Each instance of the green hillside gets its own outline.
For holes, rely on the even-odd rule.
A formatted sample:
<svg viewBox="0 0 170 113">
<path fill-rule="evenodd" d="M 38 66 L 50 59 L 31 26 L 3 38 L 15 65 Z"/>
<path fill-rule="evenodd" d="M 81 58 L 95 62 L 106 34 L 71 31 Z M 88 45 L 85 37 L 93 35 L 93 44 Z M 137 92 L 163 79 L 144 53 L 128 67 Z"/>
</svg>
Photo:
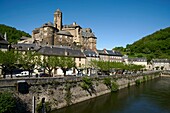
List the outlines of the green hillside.
<svg viewBox="0 0 170 113">
<path fill-rule="evenodd" d="M 148 59 L 149 60 L 153 58 L 169 58 L 170 60 L 170 27 L 167 28 L 163 29 L 162 29 L 158 31 L 157 31 L 154 33 L 145 37 L 144 37 L 141 39 L 137 41 L 132 44 L 128 44 L 126 47 L 126 48 L 121 47 L 117 47 L 113 49 L 119 50 L 124 53 L 132 57 L 147 57 Z"/>
<path fill-rule="evenodd" d="M 8 26 L 1 24 L 0 25 L 0 33 L 4 35 L 6 31 L 8 41 L 11 43 L 16 43 L 18 39 L 19 40 L 22 36 L 31 37 L 30 34 L 27 33 L 23 31 L 17 30 L 16 28 Z"/>
</svg>

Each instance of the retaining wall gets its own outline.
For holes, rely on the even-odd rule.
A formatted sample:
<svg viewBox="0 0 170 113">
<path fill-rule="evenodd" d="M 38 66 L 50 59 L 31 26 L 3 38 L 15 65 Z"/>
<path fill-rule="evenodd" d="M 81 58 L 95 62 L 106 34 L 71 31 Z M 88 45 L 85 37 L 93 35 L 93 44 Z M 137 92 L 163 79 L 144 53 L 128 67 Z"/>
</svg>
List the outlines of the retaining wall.
<svg viewBox="0 0 170 113">
<path fill-rule="evenodd" d="M 118 89 L 121 89 L 135 84 L 136 80 L 143 80 L 145 76 L 149 79 L 153 79 L 159 77 L 160 73 L 150 73 L 148 74 L 129 75 L 124 75 L 104 76 L 96 76 L 90 77 L 92 81 L 93 87 L 88 89 L 88 90 L 83 89 L 82 85 L 83 83 L 82 77 L 74 77 L 54 78 L 38 78 L 10 79 L 4 79 L 0 80 L 0 89 L 1 91 L 5 90 L 9 90 L 13 92 L 20 98 L 25 102 L 28 104 L 30 110 L 31 110 L 32 98 L 34 95 L 36 99 L 36 104 L 40 103 L 41 99 L 44 98 L 46 102 L 50 102 L 52 109 L 56 109 L 80 102 L 93 98 L 111 92 L 110 88 L 104 84 L 104 78 L 109 77 L 110 77 L 112 82 L 115 81 L 118 86 L 119 86 Z M 22 94 L 17 91 L 17 83 L 21 81 L 25 81 L 28 83 L 29 87 L 29 92 L 26 94 Z"/>
</svg>

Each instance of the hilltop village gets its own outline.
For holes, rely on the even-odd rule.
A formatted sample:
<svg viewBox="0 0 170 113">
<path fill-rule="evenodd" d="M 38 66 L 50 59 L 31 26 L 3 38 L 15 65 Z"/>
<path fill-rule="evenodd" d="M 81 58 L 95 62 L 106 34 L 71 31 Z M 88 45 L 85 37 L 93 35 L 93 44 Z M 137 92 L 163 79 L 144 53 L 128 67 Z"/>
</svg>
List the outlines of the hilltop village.
<svg viewBox="0 0 170 113">
<path fill-rule="evenodd" d="M 76 66 L 76 70 L 74 69 L 67 70 L 67 74 L 70 75 L 75 75 L 79 73 L 81 70 L 81 74 L 88 75 L 93 75 L 97 74 L 95 69 L 91 67 L 90 62 L 93 60 L 99 61 L 120 62 L 127 64 L 143 65 L 145 68 L 145 70 L 169 70 L 170 68 L 170 61 L 167 59 L 154 59 L 149 63 L 148 63 L 146 58 L 128 58 L 128 56 L 122 54 L 118 51 L 105 49 L 101 50 L 96 49 L 97 42 L 97 38 L 93 32 L 91 28 L 83 28 L 75 22 L 71 24 L 67 25 L 63 25 L 62 18 L 62 13 L 58 8 L 54 13 L 54 23 L 50 22 L 44 23 L 41 27 L 37 28 L 35 28 L 32 32 L 32 36 L 31 38 L 27 37 L 21 37 L 17 44 L 15 44 L 11 45 L 11 48 L 17 51 L 27 52 L 28 51 L 36 52 L 44 57 L 49 56 L 53 56 L 62 57 L 60 56 L 70 57 L 74 59 Z M 8 48 L 8 44 L 9 44 L 6 39 L 7 38 L 2 35 L 0 35 L 0 45 L 1 43 L 0 49 L 3 50 L 7 50 Z M 57 68 L 51 72 L 53 76 L 63 75 L 63 73 L 61 69 L 60 68 Z M 38 70 L 35 70 L 35 73 L 38 73 Z"/>
</svg>

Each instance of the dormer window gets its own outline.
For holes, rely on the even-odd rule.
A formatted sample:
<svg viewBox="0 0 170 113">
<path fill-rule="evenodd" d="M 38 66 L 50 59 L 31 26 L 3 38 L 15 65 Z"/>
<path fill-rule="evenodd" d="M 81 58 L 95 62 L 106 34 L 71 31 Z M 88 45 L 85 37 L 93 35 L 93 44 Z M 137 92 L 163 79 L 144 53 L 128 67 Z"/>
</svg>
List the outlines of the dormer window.
<svg viewBox="0 0 170 113">
<path fill-rule="evenodd" d="M 30 50 L 33 50 L 34 48 L 35 47 L 31 47 Z"/>
</svg>

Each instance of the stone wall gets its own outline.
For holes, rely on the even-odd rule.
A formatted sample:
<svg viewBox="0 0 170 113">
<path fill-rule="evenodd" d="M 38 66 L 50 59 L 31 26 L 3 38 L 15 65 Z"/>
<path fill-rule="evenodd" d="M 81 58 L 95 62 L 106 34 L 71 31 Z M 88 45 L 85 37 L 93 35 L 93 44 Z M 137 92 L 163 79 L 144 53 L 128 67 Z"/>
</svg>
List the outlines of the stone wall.
<svg viewBox="0 0 170 113">
<path fill-rule="evenodd" d="M 87 78 L 91 80 L 92 84 L 91 86 L 87 88 L 83 86 L 83 77 L 76 77 L 56 78 L 32 78 L 24 79 L 28 84 L 29 86 L 29 93 L 25 94 L 22 94 L 16 91 L 17 83 L 19 81 L 23 81 L 23 79 L 9 79 L 0 80 L 0 87 L 1 91 L 7 89 L 12 91 L 20 98 L 25 102 L 28 104 L 30 110 L 31 109 L 32 97 L 35 96 L 36 100 L 36 105 L 40 102 L 42 98 L 46 98 L 45 99 L 46 102 L 50 102 L 52 109 L 56 109 L 80 102 L 93 98 L 111 92 L 111 89 L 104 83 L 104 79 L 109 77 L 111 79 L 112 83 L 113 81 L 119 86 L 118 89 L 121 89 L 135 84 L 136 80 L 142 80 L 142 81 L 147 78 L 148 80 L 153 79 L 157 77 L 159 77 L 159 73 L 151 73 L 153 74 L 143 75 L 144 74 L 138 75 L 129 75 L 107 76 L 93 77 Z"/>
</svg>

